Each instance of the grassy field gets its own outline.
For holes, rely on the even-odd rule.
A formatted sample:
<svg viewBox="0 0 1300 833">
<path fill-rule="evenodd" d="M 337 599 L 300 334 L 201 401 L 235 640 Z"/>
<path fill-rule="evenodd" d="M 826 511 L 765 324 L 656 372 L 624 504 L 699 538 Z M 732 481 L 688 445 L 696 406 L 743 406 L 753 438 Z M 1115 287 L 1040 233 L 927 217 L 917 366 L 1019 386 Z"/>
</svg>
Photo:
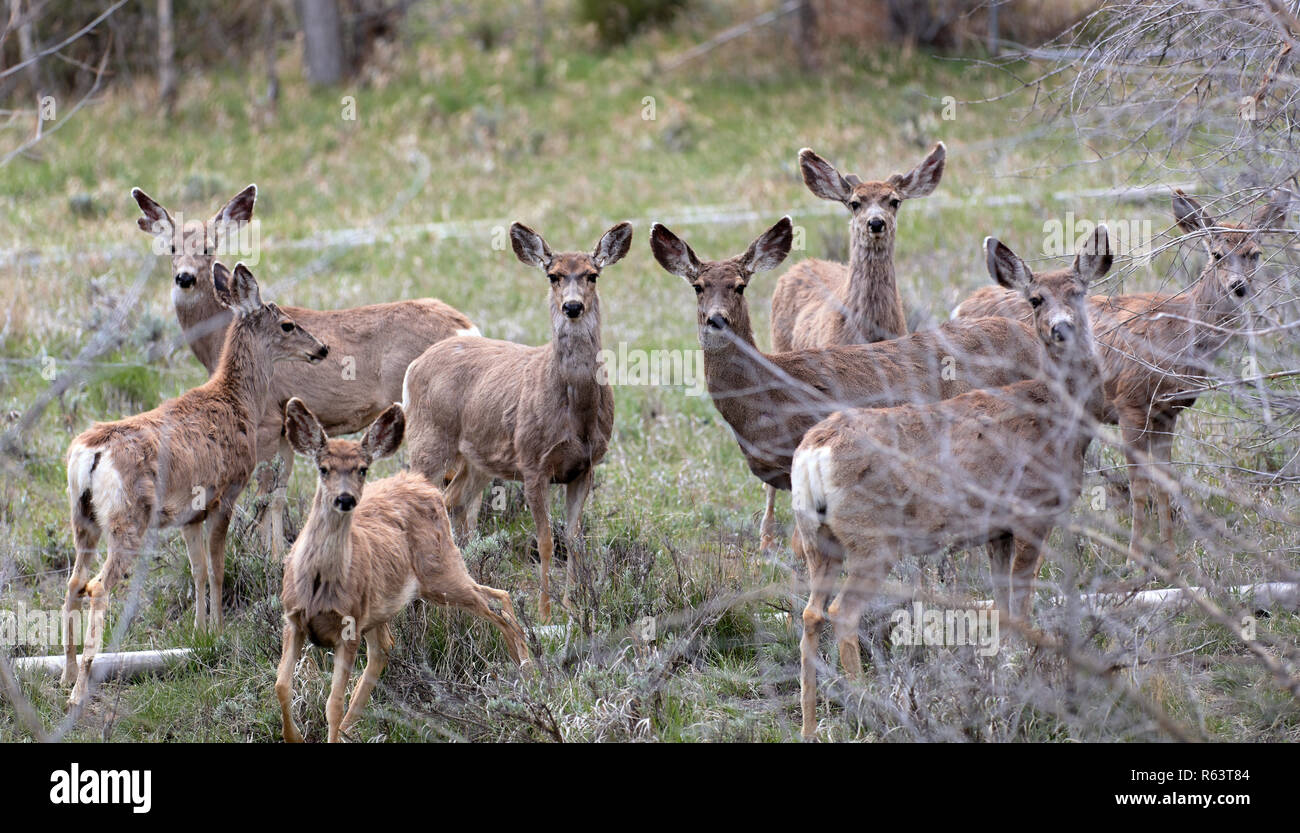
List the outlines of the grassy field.
<svg viewBox="0 0 1300 833">
<path fill-rule="evenodd" d="M 465 311 L 487 336 L 539 344 L 549 337 L 545 278 L 493 243 L 516 218 L 541 232 L 555 250 L 589 249 L 610 224 L 628 218 L 636 228 L 631 254 L 601 277 L 605 347 L 695 349 L 694 294 L 654 262 L 646 238 L 652 221 L 669 223 L 703 258 L 729 257 L 786 212 L 806 231 L 804 256 L 847 258 L 847 213 L 810 195 L 796 174 L 796 151 L 808 145 L 842 168 L 873 179 L 912 167 L 939 138 L 949 145 L 949 165 L 935 197 L 902 206 L 896 258 L 913 327 L 937 320 L 987 279 L 979 241 L 991 233 L 1040 264 L 1045 218 L 1086 217 L 1149 220 L 1157 233 L 1172 224 L 1166 199 L 1120 206 L 1107 197 L 1060 197 L 1151 178 L 1096 157 L 1038 119 L 1031 91 L 945 113 L 943 99 L 980 100 L 1010 89 L 1006 75 L 968 64 L 891 51 L 846 55 L 819 77 L 797 75 L 788 59 L 761 61 L 745 48 L 724 51 L 667 75 L 654 70 L 653 56 L 678 52 L 727 21 L 709 8 L 684 26 L 603 55 L 562 27 L 550 31 L 548 78 L 535 84 L 530 37 L 506 28 L 486 51 L 474 34 L 498 9 L 414 23 L 409 44 L 372 87 L 311 92 L 293 54 L 282 54 L 283 100 L 273 123 L 260 121 L 258 74 L 234 70 L 185 78 L 175 118 L 156 115 L 151 86 L 119 84 L 26 158 L 0 169 L 0 309 L 0 411 L 12 426 L 49 385 L 47 364 L 85 377 L 51 404 L 6 463 L 0 490 L 0 585 L 4 606 L 59 607 L 71 555 L 62 459 L 71 438 L 94 422 L 146 410 L 204 380 L 203 369 L 177 338 L 166 260 L 151 257 L 128 191 L 138 185 L 169 208 L 207 217 L 248 182 L 258 183 L 263 251 L 254 271 L 273 300 L 324 309 L 431 294 Z M 597 597 L 591 634 L 534 629 L 538 585 L 531 526 L 518 484 L 509 484 L 464 551 L 477 580 L 512 591 L 540 661 L 537 674 L 519 675 L 490 628 L 418 602 L 399 619 L 397 652 L 355 737 L 361 740 L 790 740 L 798 737 L 798 636 L 785 617 L 803 604 L 785 591 L 795 567 L 789 548 L 760 559 L 756 525 L 764 494 L 709 400 L 672 387 L 618 386 L 615 434 L 585 514 Z M 1193 736 L 1237 740 L 1300 739 L 1300 705 L 1270 682 L 1228 630 L 1180 613 L 1067 629 L 1079 650 L 1109 661 L 1140 645 L 1143 657 L 1175 657 L 1092 675 L 1057 652 L 1021 649 L 980 660 L 968 649 L 890 648 L 857 688 L 832 677 L 821 728 L 826 739 L 1116 740 L 1166 738 L 1133 694 L 1158 704 Z M 153 680 L 109 684 L 68 737 L 80 740 L 277 741 L 281 735 L 272 686 L 279 653 L 279 568 L 252 530 L 252 490 L 236 515 L 227 562 L 227 630 L 217 637 L 193 633 L 189 572 L 179 533 L 167 532 L 141 564 L 143 596 L 123 648 L 195 647 L 195 660 Z M 1182 473 L 1249 492 L 1250 505 L 1227 499 L 1206 509 L 1257 546 L 1227 560 L 1182 537 L 1185 556 L 1226 584 L 1278 578 L 1271 565 L 1300 566 L 1294 512 L 1281 488 L 1243 486 L 1199 449 L 1237 431 L 1238 402 L 1212 394 L 1183 422 L 1175 458 L 1209 461 Z M 1072 539 L 1044 571 L 1044 594 L 1066 587 L 1106 588 L 1134 577 L 1115 554 Z M 952 553 L 906 564 L 897 579 L 961 598 L 989 596 L 984 555 Z M 1128 267 L 1103 290 L 1181 285 L 1203 256 L 1189 247 Z M 323 740 L 329 660 L 318 654 L 298 677 L 299 724 L 309 740 Z M 71 363 L 144 274 L 146 282 L 112 349 L 83 370 Z M 61 720 L 65 695 L 52 680 L 30 677 L 20 683 L 47 727 Z M 1107 522 L 1119 537 L 1128 522 L 1124 482 L 1092 473 L 1087 486 L 1105 484 Z M 757 276 L 748 295 L 760 345 L 766 345 L 772 273 Z M 309 509 L 315 472 L 299 464 L 288 492 L 294 530 Z M 1295 645 L 1300 619 L 1281 609 L 1259 623 L 1273 638 Z M 7 704 L 0 706 L 0 741 L 31 737 Z M 1265 446 L 1239 465 L 1274 467 L 1293 450 Z M 636 642 L 637 622 L 652 615 L 659 626 L 653 650 Z M 333 243 L 338 229 L 372 229 L 377 241 Z M 1099 470 L 1123 462 L 1113 447 L 1094 452 Z M 782 45 L 762 34 L 752 45 L 781 55 Z M 789 531 L 789 496 L 781 496 L 779 518 Z M 116 593 L 110 621 L 116 621 L 128 594 Z M 340 117 L 352 95 L 357 119 Z M 375 474 L 401 466 L 403 451 Z"/>
</svg>

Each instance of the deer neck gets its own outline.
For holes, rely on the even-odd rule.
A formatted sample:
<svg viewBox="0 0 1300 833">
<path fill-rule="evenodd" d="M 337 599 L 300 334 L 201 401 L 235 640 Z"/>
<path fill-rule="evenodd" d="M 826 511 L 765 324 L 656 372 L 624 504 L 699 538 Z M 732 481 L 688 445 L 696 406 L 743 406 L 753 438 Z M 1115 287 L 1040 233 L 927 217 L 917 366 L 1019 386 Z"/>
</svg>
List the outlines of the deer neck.
<svg viewBox="0 0 1300 833">
<path fill-rule="evenodd" d="M 1191 342 L 1195 357 L 1204 362 L 1211 361 L 1223 348 L 1231 336 L 1219 329 L 1234 324 L 1241 314 L 1236 310 L 1220 311 L 1215 295 L 1218 290 L 1210 279 L 1212 271 L 1208 264 L 1191 294 L 1189 311 L 1186 317 L 1199 323 L 1185 323 L 1186 327 L 1191 331 Z M 1200 327 L 1201 322 L 1209 325 Z"/>
<path fill-rule="evenodd" d="M 211 293 L 190 292 L 186 293 L 174 287 L 172 295 L 174 308 L 183 333 L 192 351 L 211 376 L 217 371 L 232 317 L 231 312 L 219 303 Z"/>
<path fill-rule="evenodd" d="M 734 425 L 731 416 L 752 408 L 752 397 L 767 395 L 774 381 L 772 363 L 756 346 L 751 329 L 746 321 L 742 326 L 733 330 L 730 338 L 724 338 L 720 344 L 709 347 L 702 345 L 705 381 L 715 405 L 728 421 Z"/>
<path fill-rule="evenodd" d="M 602 347 L 599 302 L 574 322 L 557 309 L 552 309 L 553 332 L 548 375 L 552 381 L 552 388 L 568 409 L 576 413 L 582 413 L 595 408 L 602 385 L 599 376 L 599 355 Z"/>
<path fill-rule="evenodd" d="M 345 513 L 330 510 L 319 486 L 314 497 L 311 512 L 300 535 L 301 544 L 296 547 L 296 569 L 299 580 L 307 582 L 312 595 L 319 593 L 320 585 L 326 583 L 339 584 L 348 578 L 352 560 L 352 545 L 351 530 L 354 511 Z"/>
<path fill-rule="evenodd" d="M 872 244 L 866 234 L 850 233 L 851 247 L 844 301 L 846 312 L 846 323 L 857 328 L 863 340 L 868 342 L 895 338 L 905 332 L 901 301 L 896 282 L 894 263 L 894 243 L 892 237 L 878 246 Z"/>
<path fill-rule="evenodd" d="M 235 320 L 226 333 L 224 345 L 219 363 L 209 382 L 213 387 L 224 392 L 235 402 L 242 406 L 249 419 L 254 420 L 261 415 L 270 390 L 273 367 L 268 347 L 261 343 L 253 331 L 254 324 L 245 317 L 240 317 Z"/>
</svg>

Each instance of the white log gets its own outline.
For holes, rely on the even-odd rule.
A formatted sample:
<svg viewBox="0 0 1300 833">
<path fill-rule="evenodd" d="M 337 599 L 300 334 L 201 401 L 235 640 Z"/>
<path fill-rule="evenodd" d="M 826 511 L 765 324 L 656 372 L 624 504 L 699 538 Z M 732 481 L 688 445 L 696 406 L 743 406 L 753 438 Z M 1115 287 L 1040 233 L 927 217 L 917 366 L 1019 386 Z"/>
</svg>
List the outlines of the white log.
<svg viewBox="0 0 1300 833">
<path fill-rule="evenodd" d="M 96 655 L 92 667 L 92 675 L 96 683 L 109 678 L 126 679 L 160 671 L 175 663 L 189 658 L 192 653 L 191 649 L 175 649 L 106 653 Z M 10 662 L 17 672 L 37 671 L 49 675 L 62 675 L 65 659 L 64 655 L 11 658 Z"/>
</svg>

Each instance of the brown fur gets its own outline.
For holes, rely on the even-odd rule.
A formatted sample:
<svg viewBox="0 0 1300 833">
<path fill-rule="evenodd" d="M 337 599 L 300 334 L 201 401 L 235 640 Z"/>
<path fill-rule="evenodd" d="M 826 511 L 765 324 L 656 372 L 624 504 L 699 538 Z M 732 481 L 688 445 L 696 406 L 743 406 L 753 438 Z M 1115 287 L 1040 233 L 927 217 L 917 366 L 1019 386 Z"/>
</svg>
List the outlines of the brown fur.
<svg viewBox="0 0 1300 833">
<path fill-rule="evenodd" d="M 1132 528 L 1130 550 L 1137 554 L 1144 545 L 1148 501 L 1155 501 L 1162 547 L 1172 553 L 1174 546 L 1169 491 L 1158 484 L 1161 474 L 1167 481 L 1176 421 L 1181 411 L 1195 403 L 1197 394 L 1182 392 L 1203 386 L 1205 376 L 1210 375 L 1214 359 L 1226 343 L 1227 335 L 1217 329 L 1234 324 L 1249 300 L 1260 251 L 1258 233 L 1233 224 L 1214 221 L 1195 200 L 1175 190 L 1174 215 L 1185 232 L 1203 234 L 1209 258 L 1196 283 L 1189 290 L 1175 294 L 1139 293 L 1109 297 L 1097 295 L 1089 297 L 1089 310 L 1098 342 L 1108 405 L 1106 421 L 1120 426 L 1131 471 Z M 997 287 L 984 287 L 958 306 L 953 317 L 1004 316 L 1025 321 L 1032 312 L 1021 296 Z M 1260 207 L 1252 221 L 1252 229 L 1276 228 L 1284 219 L 1289 196 L 1278 191 L 1270 202 Z"/>
<path fill-rule="evenodd" d="M 591 485 L 592 469 L 604 458 L 613 425 L 613 390 L 599 378 L 598 355 L 601 348 L 600 305 L 595 283 L 603 268 L 623 258 L 631 242 L 631 225 L 622 222 L 609 230 L 591 253 L 553 253 L 539 234 L 516 222 L 510 230 L 515 251 L 521 262 L 542 268 L 551 280 L 550 304 L 553 336 L 550 344 L 532 347 L 478 337 L 457 337 L 435 344 L 409 366 L 405 387 L 411 467 L 433 479 L 454 468 L 459 472 L 448 488 L 448 503 L 462 536 L 474 531 L 482 490 L 493 477 L 521 481 L 536 526 L 541 567 L 540 615 L 544 621 L 550 616 L 549 569 L 553 548 L 548 506 L 548 488 L 551 483 L 566 484 L 568 574 L 564 602 L 567 608 L 578 552 L 581 512 Z M 565 305 L 579 305 L 577 318 L 565 314 Z"/>
<path fill-rule="evenodd" d="M 392 453 L 401 443 L 405 422 L 400 404 L 383 411 L 361 442 L 327 438 L 324 429 L 301 400 L 294 398 L 286 406 L 287 433 L 295 449 L 313 459 L 320 473 L 311 512 L 285 563 L 281 598 L 286 623 L 275 691 L 281 706 L 285 740 L 303 740 L 291 717 L 292 677 L 306 639 L 334 651 L 333 685 L 327 705 L 328 739 L 334 743 L 356 723 L 394 645 L 389 623 L 416 595 L 434 604 L 459 608 L 490 622 L 501 631 L 512 659 L 521 664 L 529 660 L 524 635 L 517 621 L 508 593 L 474 582 L 453 540 L 442 493 L 420 474 L 405 472 L 366 485 L 367 468 L 374 460 Z M 343 698 L 362 635 L 367 641 L 367 663 L 344 716 Z"/>
<path fill-rule="evenodd" d="M 385 408 L 399 399 L 406 367 L 431 344 L 475 326 L 466 316 L 438 299 L 426 298 L 327 311 L 284 306 L 285 312 L 332 347 L 329 360 L 316 365 L 283 365 L 276 368 L 257 432 L 257 460 L 262 463 L 280 455 L 282 472 L 277 479 L 269 469 L 258 478 L 260 493 L 277 492 L 268 518 L 270 543 L 277 554 L 282 547 L 283 488 L 292 470 L 293 454 L 282 438 L 283 409 L 290 397 L 297 396 L 308 404 L 331 436 L 355 432 L 372 423 Z M 212 265 L 217 254 L 241 225 L 251 221 L 258 189 L 251 184 L 207 221 L 175 222 L 165 209 L 138 188 L 131 192 L 144 214 L 138 221 L 139 227 L 171 247 L 174 278 L 172 296 L 179 324 L 194 354 L 213 373 L 231 316 L 212 291 Z"/>
<path fill-rule="evenodd" d="M 320 361 L 327 353 L 326 347 L 275 305 L 262 305 L 254 277 L 240 263 L 232 276 L 218 263 L 214 270 L 224 303 L 238 312 L 227 334 L 221 362 L 210 381 L 148 412 L 116 422 L 97 424 L 74 439 L 68 451 L 68 478 L 76 556 L 64 604 L 65 616 L 86 597 L 97 614 L 106 610 L 110 591 L 130 570 L 148 529 L 182 527 L 194 577 L 197 627 L 206 627 L 209 606 L 216 628 L 220 628 L 226 534 L 232 510 L 255 465 L 255 430 L 271 381 L 275 360 Z M 75 641 L 68 633 L 64 683 L 75 683 L 72 699 L 77 703 L 86 696 L 90 670 L 102 633 L 94 627 L 86 639 L 80 678 L 77 673 Z M 108 536 L 108 555 L 97 577 L 87 582 L 89 568 L 101 533 Z M 209 538 L 203 539 L 203 523 L 208 523 Z M 209 593 L 205 608 L 205 577 Z"/>
<path fill-rule="evenodd" d="M 1040 300 L 1032 319 L 1050 359 L 1043 378 L 965 394 L 940 402 L 838 412 L 806 433 L 794 460 L 795 548 L 807 559 L 810 589 L 801 644 L 801 683 L 804 737 L 811 740 L 816 730 L 816 657 L 819 632 L 828 614 L 833 619 L 844 673 L 856 678 L 861 671 L 857 629 L 864 610 L 892 567 L 906 554 L 927 554 L 948 545 L 967 547 L 988 543 L 997 610 L 1022 620 L 1029 616 L 1043 546 L 1061 517 L 1068 512 L 1081 491 L 1084 453 L 1104 407 L 1100 370 L 1095 358 L 1085 299 L 1087 283 L 1108 271 L 1111 261 L 1104 225 L 1085 254 L 1076 259 L 1074 268 L 1036 276 L 1007 248 L 993 239 L 986 240 L 990 270 L 1003 285 L 1018 286 L 1026 299 Z M 842 568 L 848 574 L 832 606 L 824 610 Z"/>
<path fill-rule="evenodd" d="M 927 196 L 937 186 L 944 169 L 946 149 L 941 141 L 917 167 L 906 174 L 895 174 L 884 181 L 863 182 L 851 174 L 843 176 L 812 150 L 804 148 L 799 155 L 801 173 L 807 186 L 817 197 L 843 203 L 850 212 L 850 260 L 848 265 L 813 259 L 801 261 L 779 278 L 773 292 L 771 322 L 772 350 L 776 352 L 890 340 L 907 334 L 906 322 L 895 276 L 894 251 L 897 212 L 902 200 Z"/>
<path fill-rule="evenodd" d="M 1041 341 L 1024 324 L 992 318 L 911 334 L 893 341 L 764 354 L 755 346 L 744 290 L 754 273 L 778 265 L 790 246 L 790 224 L 787 217 L 753 242 L 746 253 L 728 260 L 701 263 L 687 244 L 661 225 L 653 227 L 651 241 L 657 259 L 666 270 L 687 279 L 696 290 L 698 331 L 703 352 L 706 382 L 716 408 L 733 430 L 751 471 L 773 489 L 789 490 L 792 455 L 806 431 L 838 409 L 856 406 L 884 406 L 945 399 L 979 387 L 998 386 L 1033 377 L 1042 361 Z M 774 536 L 774 491 L 770 491 L 761 531 L 766 546 Z"/>
</svg>

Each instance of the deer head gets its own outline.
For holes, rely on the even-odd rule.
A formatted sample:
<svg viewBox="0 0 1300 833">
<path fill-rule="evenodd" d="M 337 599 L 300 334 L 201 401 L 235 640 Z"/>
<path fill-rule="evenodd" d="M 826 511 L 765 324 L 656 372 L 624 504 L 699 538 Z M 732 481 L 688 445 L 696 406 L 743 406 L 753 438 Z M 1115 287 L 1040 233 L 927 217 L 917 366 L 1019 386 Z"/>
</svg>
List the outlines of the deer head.
<svg viewBox="0 0 1300 833">
<path fill-rule="evenodd" d="M 616 224 L 602 236 L 591 253 L 577 252 L 554 254 L 542 236 L 521 223 L 515 221 L 510 230 L 512 246 L 519 260 L 526 265 L 538 267 L 546 273 L 550 283 L 550 303 L 554 327 L 557 331 L 568 322 L 577 323 L 587 314 L 594 313 L 593 320 L 598 318 L 597 280 L 603 268 L 622 259 L 630 249 L 632 226 L 626 222 Z"/>
<path fill-rule="evenodd" d="M 355 508 L 361 499 L 369 466 L 376 460 L 394 453 L 402 441 L 405 428 L 404 412 L 400 404 L 395 403 L 379 415 L 369 428 L 361 441 L 328 438 L 322 426 L 303 401 L 295 397 L 289 400 L 285 409 L 285 426 L 288 439 L 297 452 L 313 460 L 319 470 L 315 504 L 323 511 L 347 514 Z"/>
<path fill-rule="evenodd" d="M 306 361 L 315 364 L 325 359 L 329 348 L 305 330 L 275 304 L 264 304 L 260 297 L 260 289 L 253 275 L 242 262 L 236 264 L 233 274 L 221 262 L 214 262 L 212 269 L 213 289 L 217 301 L 232 312 L 239 330 L 251 334 L 255 342 L 266 351 L 272 362 L 286 360 Z"/>
<path fill-rule="evenodd" d="M 236 232 L 240 225 L 251 220 L 257 193 L 256 184 L 250 184 L 226 204 L 207 223 L 197 220 L 183 220 L 177 223 L 164 208 L 139 188 L 133 188 L 131 193 L 144 215 L 136 220 L 139 228 L 155 237 L 157 252 L 170 254 L 173 279 L 173 300 L 178 305 L 186 305 L 209 298 L 213 293 L 212 272 L 215 261 L 229 235 Z"/>
<path fill-rule="evenodd" d="M 1021 258 L 995 238 L 987 237 L 984 242 L 987 269 L 992 277 L 1004 287 L 1022 293 L 1033 309 L 1033 326 L 1053 360 L 1059 360 L 1068 355 L 1083 355 L 1092 353 L 1092 334 L 1087 308 L 1088 285 L 1101 278 L 1110 270 L 1113 260 L 1109 246 L 1108 231 L 1106 225 L 1098 225 L 1070 268 L 1034 274 Z"/>
<path fill-rule="evenodd" d="M 882 181 L 863 181 L 854 174 L 843 175 L 828 162 L 809 148 L 802 149 L 799 154 L 800 169 L 805 184 L 818 197 L 843 204 L 851 213 L 851 233 L 857 239 L 866 240 L 873 249 L 882 250 L 892 248 L 896 227 L 897 212 L 903 200 L 928 196 L 937 186 L 942 176 L 946 158 L 946 146 L 940 141 L 916 167 L 904 174 L 894 174 Z"/>
<path fill-rule="evenodd" d="M 1285 221 L 1291 194 L 1281 189 L 1274 191 L 1269 201 L 1256 209 L 1247 226 L 1215 220 L 1199 202 L 1179 189 L 1175 189 L 1172 200 L 1173 212 L 1178 225 L 1185 233 L 1200 235 L 1209 259 L 1193 292 L 1198 305 L 1221 318 L 1232 316 L 1246 306 L 1254 293 L 1254 280 L 1260 259 L 1259 230 L 1280 228 Z"/>
<path fill-rule="evenodd" d="M 727 347 L 738 338 L 752 344 L 752 327 L 743 293 L 754 273 L 774 269 L 784 261 L 792 245 L 792 225 L 789 217 L 784 217 L 752 242 L 744 253 L 726 260 L 702 263 L 688 245 L 663 225 L 655 223 L 651 232 L 651 245 L 655 258 L 665 270 L 683 278 L 693 287 L 697 297 L 697 323 L 701 347 L 707 351 Z"/>
</svg>

